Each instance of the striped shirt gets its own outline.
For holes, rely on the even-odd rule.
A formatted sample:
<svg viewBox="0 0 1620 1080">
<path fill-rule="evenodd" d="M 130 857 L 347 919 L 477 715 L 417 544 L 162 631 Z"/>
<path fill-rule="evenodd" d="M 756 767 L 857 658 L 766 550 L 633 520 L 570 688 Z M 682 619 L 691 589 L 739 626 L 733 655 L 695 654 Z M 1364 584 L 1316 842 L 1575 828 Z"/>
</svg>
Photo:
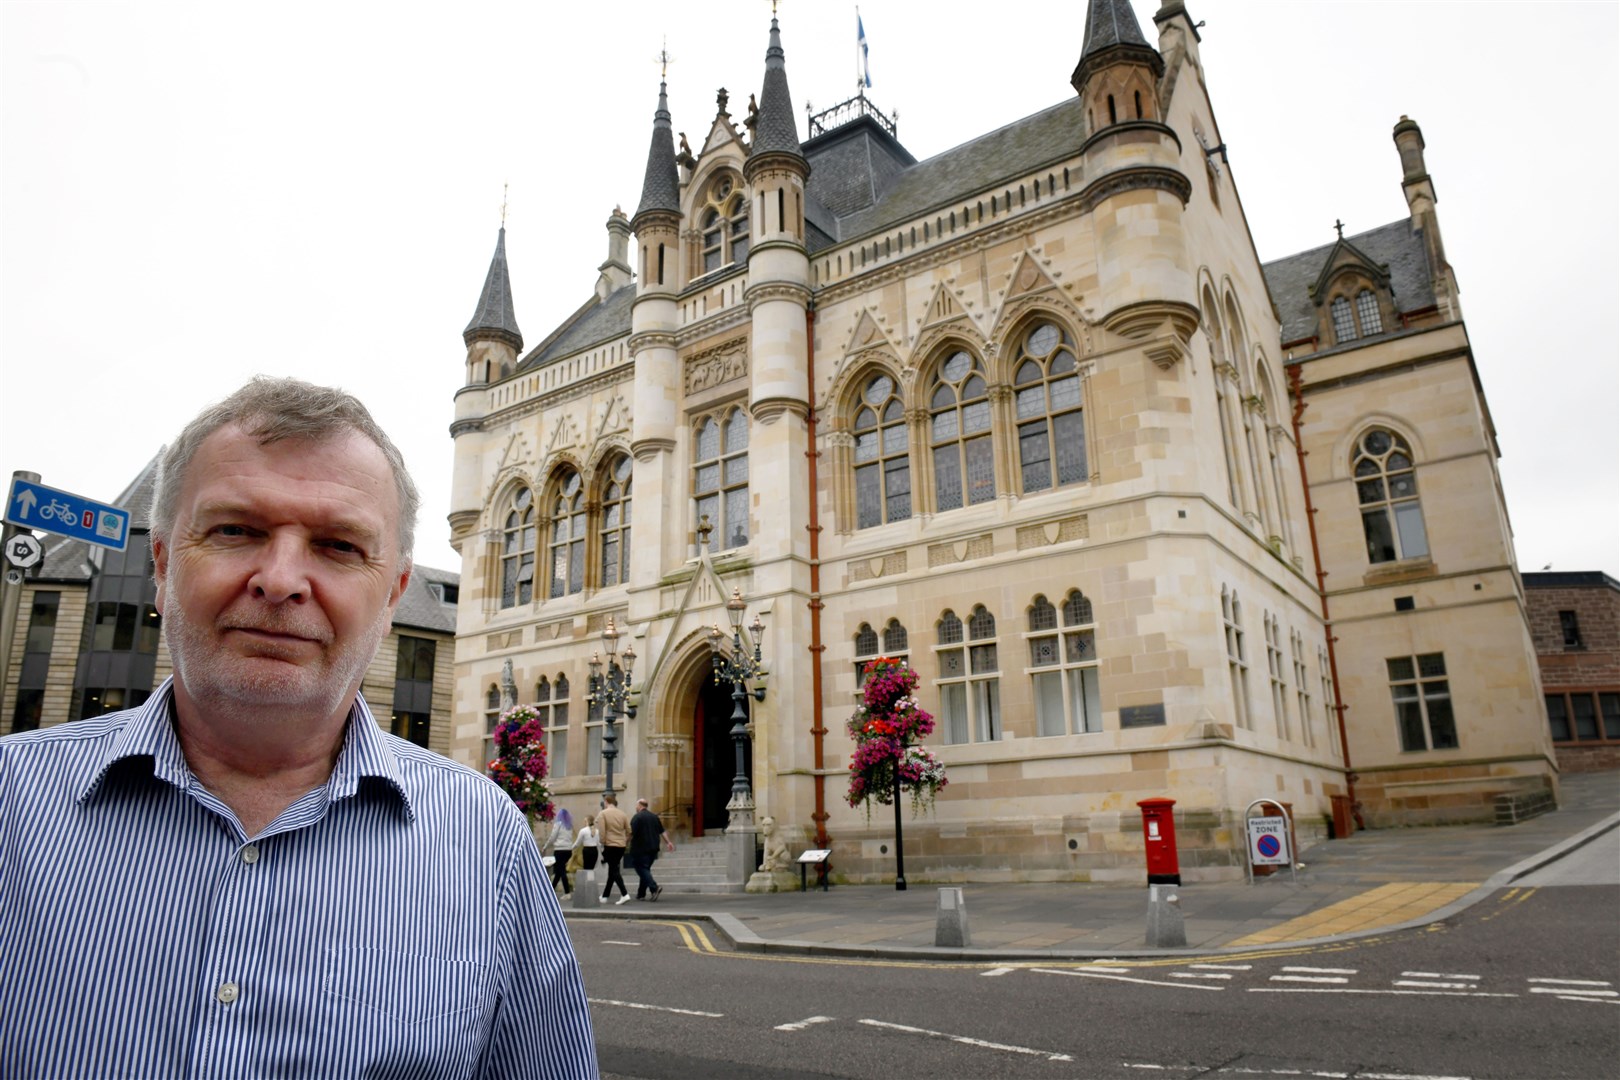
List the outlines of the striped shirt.
<svg viewBox="0 0 1620 1080">
<path fill-rule="evenodd" d="M 364 700 L 357 697 L 330 781 L 298 799 L 251 842 L 232 811 L 198 782 L 188 768 L 171 720 L 172 690 L 168 681 L 140 708 L 0 739 L 0 1077 L 596 1077 L 597 1067 L 583 983 L 562 919 L 524 818 L 488 778 L 379 730 Z"/>
</svg>

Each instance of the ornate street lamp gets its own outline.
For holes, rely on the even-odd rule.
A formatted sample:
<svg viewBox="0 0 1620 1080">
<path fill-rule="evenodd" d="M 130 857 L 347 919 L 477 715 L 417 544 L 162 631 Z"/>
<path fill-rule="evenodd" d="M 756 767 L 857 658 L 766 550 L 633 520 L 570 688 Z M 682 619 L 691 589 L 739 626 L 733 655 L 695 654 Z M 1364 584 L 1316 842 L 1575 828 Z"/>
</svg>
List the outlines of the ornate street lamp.
<svg viewBox="0 0 1620 1080">
<path fill-rule="evenodd" d="M 614 764 L 618 754 L 617 747 L 616 721 L 621 711 L 628 721 L 635 718 L 637 710 L 630 683 L 636 656 L 633 645 L 627 647 L 621 658 L 617 656 L 618 639 L 622 636 L 610 615 L 602 636 L 608 659 L 605 674 L 600 654 L 593 653 L 590 663 L 590 700 L 603 709 L 602 755 L 605 773 L 605 794 L 614 794 Z"/>
<path fill-rule="evenodd" d="M 752 651 L 748 649 L 742 636 L 746 604 L 738 588 L 734 588 L 732 596 L 726 605 L 731 631 L 730 642 L 717 623 L 709 633 L 715 682 L 731 682 L 733 707 L 731 736 L 734 742 L 736 769 L 729 808 L 753 809 L 753 794 L 745 760 L 749 730 L 745 701 L 750 691 L 758 703 L 765 699 L 768 670 L 762 661 L 761 649 L 765 626 L 758 613 L 747 628 L 752 640 Z"/>
</svg>

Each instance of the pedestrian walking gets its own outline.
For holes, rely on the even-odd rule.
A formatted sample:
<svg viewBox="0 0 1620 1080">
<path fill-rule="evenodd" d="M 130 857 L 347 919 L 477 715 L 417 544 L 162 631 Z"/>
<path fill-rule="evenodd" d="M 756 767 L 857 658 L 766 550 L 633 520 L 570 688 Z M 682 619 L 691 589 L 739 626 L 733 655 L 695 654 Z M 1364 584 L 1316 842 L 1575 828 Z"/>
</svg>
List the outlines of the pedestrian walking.
<svg viewBox="0 0 1620 1080">
<path fill-rule="evenodd" d="M 624 859 L 630 836 L 630 818 L 617 805 L 616 795 L 607 793 L 604 797 L 598 823 L 602 855 L 607 867 L 606 883 L 600 900 L 605 904 L 611 897 L 613 888 L 616 883 L 621 893 L 620 904 L 627 902 L 630 896 L 622 874 L 621 864 Z"/>
<path fill-rule="evenodd" d="M 660 843 L 666 845 L 672 854 L 676 847 L 665 831 L 661 819 L 649 809 L 648 799 L 642 798 L 637 801 L 637 810 L 630 822 L 630 862 L 638 877 L 637 899 L 657 900 L 663 890 L 658 886 L 651 873 L 652 867 L 659 854 Z"/>
<path fill-rule="evenodd" d="M 586 823 L 576 836 L 575 849 L 581 858 L 581 868 L 585 870 L 594 870 L 598 861 L 600 840 L 595 815 L 587 815 Z"/>
<path fill-rule="evenodd" d="M 568 875 L 568 864 L 572 855 L 575 839 L 572 829 L 572 817 L 566 809 L 560 809 L 552 830 L 548 838 L 548 844 L 552 849 L 550 872 L 550 879 L 553 890 L 560 884 L 565 896 L 571 894 L 572 888 Z"/>
</svg>

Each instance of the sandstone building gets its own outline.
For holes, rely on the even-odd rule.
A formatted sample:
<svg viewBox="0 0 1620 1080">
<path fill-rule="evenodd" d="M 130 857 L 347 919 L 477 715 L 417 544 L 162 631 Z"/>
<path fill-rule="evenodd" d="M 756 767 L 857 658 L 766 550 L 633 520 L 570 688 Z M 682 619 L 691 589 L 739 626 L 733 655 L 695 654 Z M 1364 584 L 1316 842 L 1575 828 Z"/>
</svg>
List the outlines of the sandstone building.
<svg viewBox="0 0 1620 1080">
<path fill-rule="evenodd" d="M 1069 94 L 1051 107 L 919 163 L 865 94 L 796 125 L 780 28 L 772 19 L 757 105 L 738 117 L 724 91 L 700 139 L 677 146 L 666 85 L 660 85 L 636 211 L 613 213 L 593 295 L 527 351 L 517 322 L 502 230 L 465 342 L 465 384 L 455 397 L 452 539 L 462 556 L 452 753 L 479 764 L 510 684 L 547 716 L 558 800 L 577 814 L 594 808 L 605 781 L 603 714 L 589 697 L 589 664 L 610 624 L 634 647 L 638 714 L 618 726 L 615 786 L 652 799 L 674 832 L 751 837 L 755 812 L 833 850 L 836 871 L 855 880 L 892 873 L 893 823 L 843 802 L 851 714 L 863 666 L 879 655 L 902 657 L 917 670 L 951 782 L 931 814 L 906 823 L 908 870 L 919 879 L 1138 880 L 1143 872 L 1139 798 L 1174 797 L 1185 878 L 1241 875 L 1241 816 L 1259 798 L 1291 803 L 1302 839 L 1323 833 L 1333 796 L 1358 799 L 1367 825 L 1489 816 L 1494 793 L 1554 786 L 1555 767 L 1486 410 L 1415 124 L 1403 117 L 1394 134 L 1410 218 L 1261 266 L 1205 88 L 1198 30 L 1179 0 L 1163 4 L 1150 46 L 1126 0 L 1090 0 Z M 734 593 L 762 619 L 767 694 L 751 708 L 742 756 L 749 795 L 736 797 L 731 691 L 713 680 L 709 639 Z"/>
</svg>

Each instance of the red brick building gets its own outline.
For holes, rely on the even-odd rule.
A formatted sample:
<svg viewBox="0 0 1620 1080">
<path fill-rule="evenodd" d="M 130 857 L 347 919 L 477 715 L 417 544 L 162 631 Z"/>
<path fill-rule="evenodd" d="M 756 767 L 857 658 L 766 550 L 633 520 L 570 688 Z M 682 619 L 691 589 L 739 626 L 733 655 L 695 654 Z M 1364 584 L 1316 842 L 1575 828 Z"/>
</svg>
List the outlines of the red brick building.
<svg viewBox="0 0 1620 1080">
<path fill-rule="evenodd" d="M 1620 582 L 1600 571 L 1527 573 L 1523 575 L 1531 625 L 1543 683 L 1550 726 L 1560 768 L 1568 773 L 1620 769 Z"/>
</svg>

